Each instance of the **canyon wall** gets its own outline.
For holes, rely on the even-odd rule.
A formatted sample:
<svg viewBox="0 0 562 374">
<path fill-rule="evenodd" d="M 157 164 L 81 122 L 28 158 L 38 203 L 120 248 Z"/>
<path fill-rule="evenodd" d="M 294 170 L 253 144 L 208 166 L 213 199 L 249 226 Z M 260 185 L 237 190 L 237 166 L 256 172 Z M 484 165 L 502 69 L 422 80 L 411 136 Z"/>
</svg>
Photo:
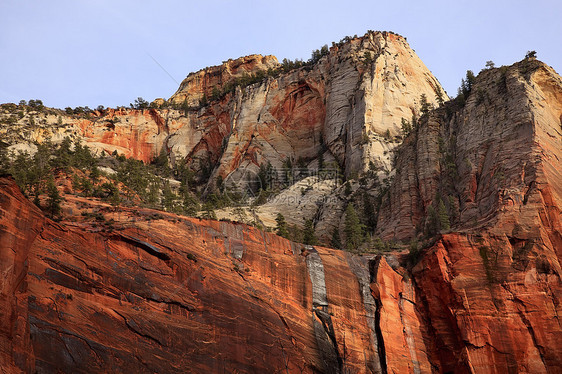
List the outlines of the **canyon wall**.
<svg viewBox="0 0 562 374">
<path fill-rule="evenodd" d="M 561 124 L 562 80 L 550 67 L 532 58 L 510 66 L 481 72 L 464 106 L 451 102 L 430 114 L 398 150 L 395 179 L 380 211 L 378 229 L 382 236 L 409 239 L 423 233 L 428 224 L 430 205 L 437 209 L 436 201 L 441 200 L 451 221 L 451 229 L 441 231 L 442 235 L 435 243 L 417 254 L 421 260 L 412 270 L 421 305 L 425 306 L 433 342 L 439 347 L 439 360 L 444 371 L 461 372 L 557 372 L 561 366 L 561 356 L 550 349 L 561 345 L 560 316 L 562 235 L 561 216 L 561 189 L 562 129 Z"/>
<path fill-rule="evenodd" d="M 9 372 L 89 371 L 152 372 L 294 372 L 317 373 L 404 371 L 417 372 L 431 370 L 432 353 L 427 340 L 425 323 L 415 304 L 415 291 L 403 268 L 392 269 L 383 258 L 364 258 L 341 251 L 292 243 L 275 235 L 245 225 L 214 221 L 204 221 L 167 214 L 155 219 L 153 211 L 128 208 L 104 210 L 107 219 L 114 219 L 114 229 L 100 232 L 99 228 L 75 221 L 56 223 L 43 217 L 39 210 L 23 197 L 10 177 L 0 179 L 0 233 L 2 264 L 2 320 L 0 365 Z"/>
<path fill-rule="evenodd" d="M 559 231 L 558 217 L 561 198 L 562 175 L 558 164 L 562 154 L 561 102 L 562 80 L 550 67 L 536 60 L 524 60 L 509 67 L 487 70 L 480 73 L 465 104 L 460 106 L 458 100 L 450 102 L 422 119 L 423 124 L 409 136 L 397 151 L 396 176 L 379 215 L 378 230 L 383 237 L 406 239 L 414 237 L 427 223 L 427 210 L 439 200 L 445 202 L 453 230 L 475 232 L 487 230 L 495 234 L 523 238 L 537 234 L 532 231 L 545 225 Z"/>
<path fill-rule="evenodd" d="M 316 168 L 322 151 L 325 162 L 335 161 L 350 178 L 374 164 L 378 172 L 388 170 L 387 191 L 378 186 L 367 192 L 381 191 L 375 233 L 384 239 L 412 242 L 411 251 L 358 255 L 322 247 L 300 245 L 245 224 L 194 219 L 136 207 L 113 207 L 98 200 L 66 195 L 63 222 L 52 222 L 20 193 L 11 177 L 0 177 L 0 365 L 5 372 L 158 372 L 423 373 L 427 372 L 486 373 L 520 372 L 557 373 L 562 366 L 561 286 L 562 233 L 561 218 L 562 186 L 562 79 L 549 67 L 531 57 L 508 67 L 483 70 L 465 95 L 426 113 L 390 159 L 402 118 L 409 119 L 417 110 L 422 92 L 433 102 L 439 85 L 400 36 L 388 33 L 371 33 L 334 46 L 317 62 L 226 94 L 198 109 L 103 110 L 88 118 L 39 113 L 27 114 L 10 128 L 2 128 L 3 142 L 15 149 L 32 149 L 29 141 L 60 140 L 67 135 L 85 140 L 94 150 L 120 153 L 146 161 L 165 150 L 174 162 L 185 159 L 195 171 L 210 170 L 209 187 L 215 179 L 257 170 L 265 162 L 281 168 L 288 158 Z M 190 97 L 199 99 L 244 73 L 279 66 L 272 57 L 250 56 L 188 76 L 171 100 L 180 104 Z M 317 228 L 335 219 L 348 201 L 342 187 L 320 186 L 336 199 L 321 208 Z M 374 184 L 350 183 L 350 196 Z M 272 200 L 264 205 L 272 215 L 279 209 Z M 95 211 L 99 219 L 87 221 L 84 217 Z M 305 181 L 290 188 L 302 193 Z M 35 126 L 23 123 L 34 115 Z"/>
</svg>

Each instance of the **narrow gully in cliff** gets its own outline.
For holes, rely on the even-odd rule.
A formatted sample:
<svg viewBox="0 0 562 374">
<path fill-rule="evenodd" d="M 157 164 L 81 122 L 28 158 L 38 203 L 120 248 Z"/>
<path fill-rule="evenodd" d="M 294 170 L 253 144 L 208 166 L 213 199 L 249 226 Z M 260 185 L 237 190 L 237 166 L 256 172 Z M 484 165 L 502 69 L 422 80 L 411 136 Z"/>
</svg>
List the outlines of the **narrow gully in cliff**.
<svg viewBox="0 0 562 374">
<path fill-rule="evenodd" d="M 378 299 L 374 299 L 377 307 L 375 313 L 375 328 L 377 339 L 379 343 L 378 346 L 381 368 L 382 373 L 385 374 L 387 373 L 386 355 L 383 334 L 380 325 L 380 313 L 382 306 L 382 302 Z"/>
<path fill-rule="evenodd" d="M 404 301 L 410 302 L 415 305 L 411 300 L 406 299 L 402 293 L 400 293 L 399 297 L 398 305 L 400 313 L 400 319 L 403 327 L 404 325 L 403 333 L 406 344 L 412 360 L 414 374 L 421 374 L 420 367 L 416 351 L 414 335 L 411 327 L 410 322 L 407 317 L 404 306 Z M 407 287 L 406 282 L 402 282 L 404 283 L 404 289 Z"/>
<path fill-rule="evenodd" d="M 376 332 L 376 314 L 377 306 L 371 291 L 370 285 L 371 275 L 369 271 L 369 261 L 362 257 L 353 255 L 347 252 L 346 253 L 346 257 L 348 265 L 356 277 L 361 291 L 361 297 L 365 311 L 365 315 L 370 331 L 370 337 L 373 350 L 373 357 L 368 361 L 373 373 L 381 373 L 383 372 L 379 350 L 379 338 Z"/>
<path fill-rule="evenodd" d="M 380 363 L 381 371 L 383 374 L 387 374 L 386 351 L 381 326 L 380 327 L 382 302 L 379 297 L 374 299 L 376 307 L 375 311 L 374 320 L 375 334 L 377 339 L 378 345 L 378 352 Z M 369 260 L 370 281 L 371 283 L 377 279 L 377 274 L 382 256 L 378 256 L 373 260 Z"/>
<path fill-rule="evenodd" d="M 329 304 L 327 298 L 324 267 L 320 256 L 316 249 L 312 246 L 305 246 L 307 267 L 312 286 L 312 299 L 313 303 L 312 314 L 313 325 L 318 349 L 325 366 L 325 372 L 338 374 L 342 372 L 344 362 L 340 354 L 331 316 L 329 312 Z"/>
</svg>

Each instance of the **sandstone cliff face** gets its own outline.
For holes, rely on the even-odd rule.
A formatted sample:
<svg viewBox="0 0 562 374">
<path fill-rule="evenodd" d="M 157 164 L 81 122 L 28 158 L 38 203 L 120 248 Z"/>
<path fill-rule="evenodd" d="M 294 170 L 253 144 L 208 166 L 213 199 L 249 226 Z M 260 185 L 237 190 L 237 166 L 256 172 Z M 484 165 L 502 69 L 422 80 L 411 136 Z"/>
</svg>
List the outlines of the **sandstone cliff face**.
<svg viewBox="0 0 562 374">
<path fill-rule="evenodd" d="M 560 186 L 562 182 L 559 165 L 562 154 L 562 131 L 560 125 L 562 80 L 551 68 L 535 60 L 525 60 L 510 67 L 490 70 L 480 74 L 464 107 L 459 109 L 451 107 L 433 112 L 399 150 L 395 179 L 379 217 L 379 229 L 382 235 L 405 239 L 415 237 L 417 228 L 423 228 L 429 205 L 439 198 L 446 202 L 454 232 L 445 234 L 433 245 L 422 252 L 422 261 L 412 270 L 419 297 L 418 306 L 424 305 L 430 326 L 429 330 L 444 371 L 465 372 L 523 371 L 528 372 L 556 372 L 562 365 L 560 355 L 551 347 L 560 347 L 562 335 L 558 318 L 560 314 L 562 234 L 560 223 Z"/>
<path fill-rule="evenodd" d="M 430 114 L 418 129 L 400 148 L 396 166 L 396 175 L 388 199 L 379 216 L 379 230 L 382 236 L 406 239 L 415 237 L 416 227 L 421 228 L 429 206 L 437 199 L 443 200 L 448 208 L 454 230 L 489 230 L 495 234 L 526 238 L 541 226 L 559 230 L 560 194 L 561 175 L 558 161 L 562 158 L 561 102 L 562 80 L 551 68 L 536 60 L 526 60 L 511 66 L 485 71 L 480 74 L 464 107 L 459 108 L 453 103 Z"/>
<path fill-rule="evenodd" d="M 404 38 L 390 33 L 368 33 L 365 37 L 353 39 L 339 47 L 332 47 L 330 53 L 310 68 L 301 68 L 278 78 L 265 81 L 260 85 L 251 86 L 240 92 L 233 99 L 236 104 L 232 116 L 232 132 L 215 174 L 224 178 L 238 168 L 270 162 L 274 167 L 281 168 L 284 160 L 290 159 L 294 161 L 302 159 L 309 163 L 327 150 L 343 168 L 346 175 L 365 170 L 371 160 L 379 167 L 390 169 L 390 163 L 385 152 L 394 147 L 392 140 L 382 137 L 388 130 L 391 136 L 399 134 L 401 118 L 409 119 L 419 108 L 419 99 L 422 94 L 426 95 L 430 102 L 436 103 L 436 90 L 441 89 L 438 82 L 409 47 Z"/>
<path fill-rule="evenodd" d="M 443 92 L 440 84 L 409 46 L 403 37 L 388 32 L 369 32 L 364 36 L 333 45 L 328 54 L 317 62 L 233 91 L 199 108 L 177 109 L 184 104 L 197 107 L 203 95 L 210 98 L 215 90 L 222 91 L 225 85 L 246 74 L 253 74 L 280 66 L 274 57 L 254 55 L 234 60 L 189 75 L 170 99 L 166 108 L 141 110 L 124 109 L 97 111 L 87 118 L 75 118 L 62 112 L 49 114 L 29 112 L 14 126 L 7 127 L 4 137 L 14 150 L 33 150 L 33 142 L 49 138 L 58 143 L 66 136 L 81 140 L 98 154 L 115 152 L 148 162 L 165 150 L 173 163 L 186 163 L 196 174 L 196 178 L 206 192 L 212 191 L 219 177 L 232 187 L 244 187 L 247 181 L 256 180 L 260 166 L 270 163 L 282 179 L 289 164 L 313 172 L 319 168 L 322 159 L 331 179 L 343 174 L 347 177 L 354 177 L 373 166 L 383 175 L 392 171 L 392 151 L 398 144 L 402 118 L 410 120 L 413 114 L 419 115 L 420 98 L 422 94 L 435 105 L 437 92 Z M 316 225 L 320 236 L 329 237 L 333 229 L 340 225 L 340 215 L 321 215 Z M 294 223 L 299 225 L 316 215 L 317 207 L 295 215 Z M 299 211 L 300 199 L 290 199 L 279 209 L 289 212 Z M 335 203 L 332 210 L 343 212 L 345 208 L 342 202 Z M 262 221 L 271 222 L 271 214 L 259 214 Z M 319 205 L 307 197 L 309 205 Z M 282 180 L 290 185 L 294 180 Z M 32 116 L 36 125 L 30 126 Z"/>
<path fill-rule="evenodd" d="M 19 193 L 12 179 L 0 178 L 0 365 L 6 372 L 105 372 L 109 370 L 148 372 L 302 372 L 311 373 L 460 372 L 559 372 L 562 365 L 561 297 L 562 249 L 561 205 L 562 193 L 562 80 L 552 69 L 531 58 L 511 66 L 481 72 L 465 104 L 450 102 L 429 114 L 397 150 L 394 178 L 378 212 L 377 233 L 387 239 L 409 240 L 429 230 L 428 213 L 442 204 L 452 229 L 444 230 L 407 262 L 403 255 L 361 256 L 321 247 L 303 246 L 242 224 L 200 220 L 135 208 L 115 208 L 98 201 L 66 195 L 66 221 L 53 223 Z M 87 120 L 33 112 L 39 126 L 32 128 L 18 124 L 1 135 L 8 144 L 51 137 L 61 140 L 66 134 L 86 140 L 95 150 L 121 153 L 147 161 L 164 149 L 176 160 L 185 159 L 194 170 L 215 167 L 211 179 L 233 175 L 241 179 L 267 161 L 279 168 L 289 157 L 315 169 L 321 151 L 325 162 L 337 162 L 349 176 L 373 163 L 389 170 L 387 150 L 395 145 L 380 132 L 395 132 L 402 118 L 410 118 L 421 92 L 431 98 L 437 83 L 410 51 L 404 39 L 391 34 L 371 33 L 334 48 L 316 64 L 235 91 L 197 110 L 108 110 Z M 310 177 L 285 190 L 278 198 L 295 193 L 301 197 L 283 206 L 291 224 L 300 220 L 295 207 L 318 217 L 317 227 L 329 232 L 338 222 L 346 202 L 342 186 Z M 201 96 L 213 84 L 223 84 L 237 74 L 229 71 L 219 79 L 208 71 L 185 80 L 181 93 Z M 259 208 L 271 225 L 280 205 L 271 200 Z M 105 223 L 90 222 L 81 217 L 80 210 L 103 212 Z M 319 208 L 307 196 L 334 196 Z"/>
<path fill-rule="evenodd" d="M 61 112 L 57 114 L 30 113 L 9 130 L 10 144 L 23 144 L 42 140 L 48 136 L 58 142 L 65 136 L 82 139 L 96 151 L 116 152 L 147 161 L 157 155 L 163 147 L 174 160 L 186 160 L 198 172 L 203 166 L 215 169 L 213 176 L 226 177 L 232 173 L 244 173 L 246 169 L 255 170 L 262 164 L 269 162 L 279 169 L 288 158 L 295 162 L 301 158 L 308 165 L 322 153 L 327 157 L 333 156 L 347 175 L 364 170 L 372 160 L 379 168 L 390 170 L 389 150 L 397 145 L 391 137 L 399 135 L 401 118 L 408 119 L 419 110 L 419 98 L 424 93 L 431 103 L 436 103 L 436 92 L 441 89 L 438 82 L 411 49 L 403 37 L 390 33 L 370 32 L 364 36 L 330 48 L 330 53 L 315 64 L 294 70 L 235 91 L 199 109 L 188 110 L 154 109 L 141 111 L 124 109 L 96 112 L 88 119 L 76 119 Z M 221 92 L 224 85 L 245 74 L 252 74 L 280 66 L 274 56 L 253 55 L 233 60 L 189 75 L 170 99 L 170 103 L 198 106 L 203 94 L 210 98 L 214 87 Z M 35 116 L 34 126 L 22 126 Z"/>
<path fill-rule="evenodd" d="M 136 208 L 113 208 L 106 204 L 67 195 L 67 213 L 86 205 L 113 220 L 112 228 L 100 231 L 100 225 L 72 217 L 67 222 L 55 223 L 47 219 L 22 195 L 10 178 L 0 179 L 0 234 L 2 262 L 0 364 L 6 372 L 104 371 L 173 372 L 303 372 L 307 373 L 462 372 L 555 372 L 561 366 L 562 332 L 559 322 L 561 293 L 559 248 L 546 241 L 549 235 L 528 242 L 489 234 L 449 233 L 422 254 L 422 259 L 411 272 L 399 266 L 396 257 L 355 256 L 343 251 L 301 245 L 245 225 L 180 217 Z"/>
<path fill-rule="evenodd" d="M 35 359 L 31 344 L 30 327 L 27 317 L 29 309 L 27 298 L 28 290 L 26 280 L 29 269 L 29 248 L 40 233 L 45 221 L 39 209 L 33 207 L 19 191 L 14 182 L 3 179 L 0 182 L 0 199 L 2 207 L 2 215 L 0 227 L 0 269 L 2 276 L 0 287 L 0 364 L 8 373 L 27 372 L 33 372 Z"/>
<path fill-rule="evenodd" d="M 504 236 L 484 235 L 471 235 L 455 233 L 446 235 L 424 254 L 423 260 L 413 269 L 418 296 L 418 306 L 425 305 L 425 312 L 429 319 L 431 341 L 435 344 L 443 372 L 531 372 L 535 373 L 558 372 L 562 364 L 562 358 L 559 353 L 562 342 L 562 330 L 558 317 L 562 310 L 559 299 L 562 292 L 562 285 L 560 279 L 560 246 L 553 246 L 546 237 L 529 240 L 520 240 Z"/>
<path fill-rule="evenodd" d="M 88 371 L 153 372 L 314 372 L 337 373 L 347 370 L 358 372 L 404 371 L 415 372 L 430 368 L 424 332 L 424 322 L 415 308 L 412 284 L 389 267 L 383 258 L 371 260 L 320 247 L 305 247 L 245 225 L 183 218 L 171 215 L 155 220 L 150 218 L 153 212 L 134 209 L 104 209 L 106 215 L 116 220 L 116 231 L 99 232 L 99 227 L 74 221 L 58 224 L 44 218 L 36 208 L 21 195 L 11 180 L 1 178 L 0 237 L 2 241 L 2 320 L 0 364 L 10 372 Z M 395 326 L 384 322 L 399 317 L 406 329 L 402 338 L 396 336 Z"/>
</svg>

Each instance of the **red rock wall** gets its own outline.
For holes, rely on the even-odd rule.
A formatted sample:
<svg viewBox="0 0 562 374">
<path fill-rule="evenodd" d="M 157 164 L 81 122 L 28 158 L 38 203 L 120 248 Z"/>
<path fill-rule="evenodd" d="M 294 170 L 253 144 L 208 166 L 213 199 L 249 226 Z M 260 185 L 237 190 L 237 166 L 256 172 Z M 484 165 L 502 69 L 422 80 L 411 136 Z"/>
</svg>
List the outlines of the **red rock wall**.
<svg viewBox="0 0 562 374">
<path fill-rule="evenodd" d="M 164 219 L 132 221 L 118 219 L 117 230 L 96 233 L 74 222 L 55 223 L 43 217 L 40 211 L 22 196 L 11 179 L 0 178 L 0 365 L 6 372 L 133 372 L 289 372 L 293 373 L 384 372 L 559 372 L 562 366 L 561 281 L 562 242 L 560 216 L 562 180 L 559 167 L 562 136 L 558 121 L 562 113 L 560 79 L 542 64 L 530 74 L 523 64 L 508 69 L 505 82 L 509 95 L 498 85 L 487 102 L 471 96 L 461 114 L 436 112 L 405 145 L 398 160 L 397 177 L 378 223 L 382 234 L 399 238 L 411 238 L 435 195 L 451 188 L 443 153 L 453 153 L 458 176 L 451 185 L 457 189 L 459 215 L 452 229 L 420 254 L 420 262 L 409 272 L 398 266 L 395 259 L 360 257 L 321 247 L 305 247 L 245 225 L 163 215 Z M 199 140 L 202 154 L 218 147 L 226 121 L 218 128 L 210 117 Z M 169 121 L 156 118 L 147 111 L 126 114 L 152 124 L 152 135 L 166 137 Z M 278 106 L 279 119 L 290 115 L 291 103 L 299 104 L 299 97 Z M 148 155 L 144 147 L 151 141 L 134 139 L 139 155 Z M 499 83 L 493 70 L 482 78 Z"/>
<path fill-rule="evenodd" d="M 418 303 L 425 306 L 430 326 L 430 335 L 438 355 L 442 370 L 446 372 L 476 372 L 483 373 L 506 372 L 531 372 L 535 373 L 558 372 L 562 366 L 562 329 L 558 317 L 562 311 L 560 300 L 562 293 L 562 285 L 560 281 L 560 259 L 552 248 L 540 241 L 512 242 L 505 237 L 478 235 L 448 234 L 428 250 L 423 259 L 413 270 L 419 297 Z"/>
<path fill-rule="evenodd" d="M 18 368 L 27 372 L 35 372 L 34 354 L 30 339 L 30 327 L 27 319 L 28 311 L 28 304 L 27 300 L 28 288 L 27 278 L 30 262 L 30 248 L 40 233 L 45 220 L 39 210 L 33 207 L 26 198 L 22 196 L 12 179 L 0 179 L 0 272 L 2 276 L 0 280 L 0 367 L 8 373 L 14 373 L 19 372 Z"/>
<path fill-rule="evenodd" d="M 2 179 L 1 228 L 3 258 L 10 258 L 15 267 L 3 265 L 7 280 L 3 284 L 3 321 L 1 365 L 24 371 L 104 372 L 109 369 L 124 372 L 203 372 L 335 372 L 346 368 L 369 373 L 379 363 L 372 323 L 366 316 L 364 297 L 370 293 L 368 275 L 362 287 L 349 264 L 352 258 L 343 252 L 322 248 L 305 248 L 271 234 L 242 225 L 182 218 L 122 223 L 129 227 L 113 232 L 93 233 L 74 225 L 60 225 L 46 219 L 16 190 L 13 181 Z M 355 258 L 363 272 L 368 272 L 368 262 Z"/>
</svg>

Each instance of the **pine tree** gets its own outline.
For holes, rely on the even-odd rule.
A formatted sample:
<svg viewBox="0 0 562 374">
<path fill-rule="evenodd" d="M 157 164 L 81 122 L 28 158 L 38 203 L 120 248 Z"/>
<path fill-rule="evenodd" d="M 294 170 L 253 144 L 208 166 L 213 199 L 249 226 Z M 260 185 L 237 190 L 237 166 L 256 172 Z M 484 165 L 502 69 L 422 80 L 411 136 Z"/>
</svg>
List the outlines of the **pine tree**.
<svg viewBox="0 0 562 374">
<path fill-rule="evenodd" d="M 444 203 L 440 198 L 439 200 L 438 211 L 439 225 L 441 230 L 449 230 L 450 228 L 450 222 L 448 213 Z"/>
<path fill-rule="evenodd" d="M 317 240 L 315 235 L 313 222 L 311 219 L 307 219 L 305 222 L 303 236 L 303 243 L 309 245 L 313 245 L 317 244 Z"/>
<path fill-rule="evenodd" d="M 300 228 L 296 225 L 288 225 L 287 229 L 289 233 L 288 238 L 289 240 L 302 243 L 303 241 L 303 231 L 299 229 Z"/>
<path fill-rule="evenodd" d="M 149 102 L 142 98 L 143 97 L 138 97 L 135 101 L 134 103 L 130 103 L 130 107 L 138 110 L 147 109 L 149 106 Z"/>
<path fill-rule="evenodd" d="M 177 197 L 175 193 L 172 191 L 170 186 L 168 182 L 167 181 L 163 184 L 161 204 L 166 211 L 172 211 L 174 207 L 174 203 Z"/>
<path fill-rule="evenodd" d="M 439 222 L 437 213 L 432 204 L 431 206 L 429 206 L 427 211 L 426 226 L 426 236 L 430 237 L 434 235 L 438 232 L 438 228 Z"/>
<path fill-rule="evenodd" d="M 289 233 L 287 228 L 287 224 L 284 217 L 281 213 L 278 213 L 275 219 L 277 223 L 276 230 L 277 235 L 281 236 L 282 237 L 287 238 L 289 237 Z"/>
<path fill-rule="evenodd" d="M 357 249 L 363 241 L 363 227 L 360 222 L 354 206 L 350 203 L 347 207 L 345 213 L 344 230 L 346 238 L 346 250 L 352 250 Z"/>
<path fill-rule="evenodd" d="M 199 209 L 199 205 L 195 199 L 189 192 L 185 192 L 183 196 L 183 210 L 186 215 L 191 216 L 195 216 L 197 212 Z"/>
<path fill-rule="evenodd" d="M 458 91 L 459 95 L 463 95 L 464 99 L 468 98 L 469 95 L 476 80 L 476 78 L 474 74 L 471 70 L 467 70 L 466 77 L 466 79 L 462 79 L 461 82 L 461 86 Z"/>
<path fill-rule="evenodd" d="M 427 97 L 425 94 L 421 94 L 420 98 L 420 102 L 421 106 L 420 110 L 422 114 L 426 114 L 429 113 L 430 109 L 432 109 L 432 105 L 427 101 Z"/>
<path fill-rule="evenodd" d="M 221 96 L 221 92 L 217 86 L 214 86 L 212 90 L 211 98 L 211 102 L 212 101 L 218 100 Z"/>
<path fill-rule="evenodd" d="M 33 202 L 38 208 L 42 209 L 41 204 L 41 202 L 39 196 L 39 191 L 37 190 L 36 189 L 34 197 Z"/>
<path fill-rule="evenodd" d="M 404 137 L 408 136 L 412 130 L 412 126 L 410 122 L 407 120 L 403 118 L 401 120 L 401 127 L 402 133 Z"/>
<path fill-rule="evenodd" d="M 167 177 L 171 174 L 171 170 L 169 166 L 168 159 L 168 155 L 167 150 L 165 146 L 163 146 L 160 151 L 158 155 L 152 159 L 151 164 L 154 165 L 154 166 L 156 170 L 156 174 Z"/>
<path fill-rule="evenodd" d="M 208 99 L 206 95 L 205 96 L 205 93 L 199 101 L 199 105 L 200 107 L 204 107 L 208 105 Z"/>
<path fill-rule="evenodd" d="M 205 205 L 204 203 L 203 209 L 202 218 L 207 219 L 213 220 L 217 220 L 217 217 L 215 212 L 211 204 L 207 203 Z"/>
<path fill-rule="evenodd" d="M 62 199 L 55 184 L 53 179 L 51 177 L 47 184 L 48 199 L 47 200 L 47 211 L 50 217 L 54 219 L 60 215 L 62 209 L 60 204 Z"/>
<path fill-rule="evenodd" d="M 99 192 L 94 192 L 94 195 L 100 196 L 105 200 L 110 202 L 111 205 L 116 206 L 120 205 L 120 194 L 119 189 L 113 182 L 109 181 L 102 184 L 100 188 L 95 189 Z M 84 179 L 84 186 L 86 186 L 86 183 L 90 185 L 91 190 L 91 184 L 89 179 Z M 83 190 L 86 191 L 86 189 Z"/>
<path fill-rule="evenodd" d="M 332 248 L 339 249 L 343 248 L 342 247 L 342 245 L 340 237 L 338 228 L 335 228 L 332 235 L 331 244 Z"/>
<path fill-rule="evenodd" d="M 375 230 L 377 222 L 377 216 L 375 213 L 375 208 L 370 196 L 367 192 L 363 192 L 363 209 L 364 217 L 366 217 L 366 223 L 367 229 L 372 232 Z"/>
<path fill-rule="evenodd" d="M 91 166 L 90 177 L 92 180 L 92 181 L 96 182 L 98 181 L 100 176 L 100 172 L 96 164 L 95 164 Z"/>
<path fill-rule="evenodd" d="M 439 106 L 442 106 L 444 102 L 443 93 L 441 87 L 437 87 L 435 90 L 436 95 L 436 99 Z"/>
</svg>

